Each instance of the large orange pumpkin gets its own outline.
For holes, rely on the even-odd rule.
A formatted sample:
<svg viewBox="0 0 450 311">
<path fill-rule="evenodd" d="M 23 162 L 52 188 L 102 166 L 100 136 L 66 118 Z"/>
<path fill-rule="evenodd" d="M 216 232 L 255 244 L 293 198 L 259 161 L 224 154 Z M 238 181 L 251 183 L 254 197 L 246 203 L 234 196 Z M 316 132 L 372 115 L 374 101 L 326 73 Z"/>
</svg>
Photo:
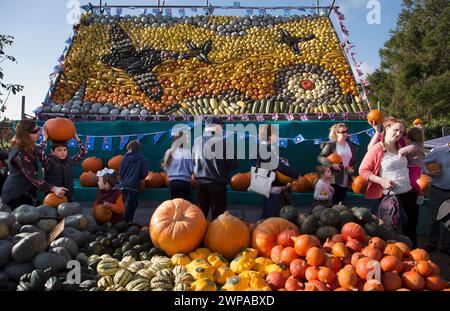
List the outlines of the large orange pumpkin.
<svg viewBox="0 0 450 311">
<path fill-rule="evenodd" d="M 361 176 L 357 176 L 353 178 L 352 185 L 351 185 L 353 193 L 361 194 L 365 193 L 367 186 L 367 182 Z"/>
<path fill-rule="evenodd" d="M 249 173 L 238 173 L 231 177 L 231 186 L 233 190 L 238 191 L 247 191 L 248 187 L 250 186 L 251 174 Z"/>
<path fill-rule="evenodd" d="M 204 215 L 200 208 L 186 200 L 177 198 L 173 200 L 168 200 L 159 205 L 153 214 L 150 221 L 150 236 L 154 245 L 164 250 L 167 254 L 171 256 L 177 253 L 188 253 L 196 249 L 202 243 L 207 227 L 207 223 Z"/>
<path fill-rule="evenodd" d="M 283 174 L 278 171 L 276 171 L 276 179 L 282 183 L 282 184 L 287 185 L 289 183 L 290 183 L 296 179 L 287 176 Z"/>
<path fill-rule="evenodd" d="M 53 193 L 49 193 L 44 199 L 43 204 L 47 206 L 51 206 L 55 208 L 56 208 L 62 203 L 68 202 L 68 200 L 66 196 L 59 197 L 55 194 Z"/>
<path fill-rule="evenodd" d="M 146 178 L 145 179 L 146 188 L 161 188 L 164 186 L 165 182 L 163 177 L 160 173 L 149 171 L 149 172 Z"/>
<path fill-rule="evenodd" d="M 374 120 L 376 124 L 383 123 L 384 121 L 384 116 L 381 111 L 374 109 L 375 110 L 371 110 L 367 115 L 367 119 L 370 124 L 371 124 Z"/>
<path fill-rule="evenodd" d="M 295 192 L 307 192 L 313 189 L 308 179 L 304 177 L 299 177 L 298 179 L 292 182 L 292 191 Z"/>
<path fill-rule="evenodd" d="M 312 188 L 314 188 L 316 183 L 319 178 L 318 174 L 314 173 L 308 173 L 302 176 L 307 179 L 310 183 Z"/>
<path fill-rule="evenodd" d="M 84 187 L 97 187 L 97 178 L 96 173 L 92 172 L 93 171 L 89 171 L 87 172 L 83 172 L 80 176 L 80 185 Z"/>
<path fill-rule="evenodd" d="M 101 158 L 91 157 L 87 157 L 82 163 L 82 168 L 84 172 L 88 172 L 91 171 L 94 173 L 104 168 L 103 160 Z"/>
<path fill-rule="evenodd" d="M 342 159 L 341 158 L 338 154 L 334 153 L 332 153 L 327 157 L 328 161 L 329 161 L 333 164 L 340 164 L 342 163 Z"/>
<path fill-rule="evenodd" d="M 100 224 L 102 224 L 110 221 L 112 217 L 112 212 L 110 208 L 109 207 L 105 207 L 103 204 L 99 204 L 94 206 L 92 211 L 94 219 Z"/>
<path fill-rule="evenodd" d="M 242 248 L 248 248 L 250 245 L 250 232 L 246 224 L 238 218 L 233 216 L 227 211 L 211 222 L 208 226 L 204 241 L 204 245 L 213 252 L 217 252 L 230 259 L 235 257 Z"/>
<path fill-rule="evenodd" d="M 45 122 L 44 126 L 47 130 L 48 136 L 52 141 L 67 141 L 71 139 L 75 136 L 76 131 L 75 127 L 73 123 L 70 119 L 64 118 L 52 118 Z"/>
<path fill-rule="evenodd" d="M 424 174 L 421 174 L 419 178 L 418 180 L 417 178 L 417 183 L 422 191 L 423 190 L 424 190 L 429 186 L 430 180 L 428 176 Z"/>
<path fill-rule="evenodd" d="M 253 230 L 252 235 L 252 247 L 259 250 L 260 256 L 269 257 L 270 259 L 271 253 L 271 249 L 276 245 L 278 235 L 282 232 L 290 229 L 299 230 L 297 226 L 291 222 L 283 218 L 277 217 L 272 217 L 265 220 L 261 223 Z"/>
<path fill-rule="evenodd" d="M 120 172 L 120 168 L 123 157 L 122 155 L 118 155 L 112 158 L 108 161 L 108 168 L 113 169 L 117 172 Z"/>
</svg>

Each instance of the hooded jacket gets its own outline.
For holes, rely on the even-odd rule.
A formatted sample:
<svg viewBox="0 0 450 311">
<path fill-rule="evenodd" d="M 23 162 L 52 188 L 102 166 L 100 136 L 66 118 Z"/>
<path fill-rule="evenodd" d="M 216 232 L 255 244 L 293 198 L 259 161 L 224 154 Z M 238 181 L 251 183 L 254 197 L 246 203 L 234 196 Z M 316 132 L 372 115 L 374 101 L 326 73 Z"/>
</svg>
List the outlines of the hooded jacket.
<svg viewBox="0 0 450 311">
<path fill-rule="evenodd" d="M 125 189 L 130 190 L 139 191 L 140 185 L 140 181 L 146 177 L 148 173 L 148 165 L 146 160 L 141 153 L 135 152 L 129 152 L 125 154 L 125 155 L 121 163 L 120 172 L 121 179 L 120 182 L 120 189 Z"/>
</svg>

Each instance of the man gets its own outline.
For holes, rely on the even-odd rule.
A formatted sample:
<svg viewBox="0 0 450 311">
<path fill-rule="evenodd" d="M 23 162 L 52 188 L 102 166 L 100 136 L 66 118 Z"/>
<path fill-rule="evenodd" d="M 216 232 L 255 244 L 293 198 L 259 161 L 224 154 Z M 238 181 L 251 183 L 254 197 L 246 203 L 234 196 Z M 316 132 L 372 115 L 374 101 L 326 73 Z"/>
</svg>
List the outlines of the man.
<svg viewBox="0 0 450 311">
<path fill-rule="evenodd" d="M 207 117 L 203 136 L 196 139 L 193 148 L 194 170 L 196 181 L 196 187 L 199 204 L 206 218 L 208 217 L 209 210 L 212 209 L 212 219 L 215 219 L 225 211 L 227 207 L 226 185 L 230 183 L 229 172 L 237 168 L 238 164 L 234 154 L 229 154 L 232 148 L 223 136 L 223 122 L 220 118 L 214 117 Z"/>
<path fill-rule="evenodd" d="M 442 203 L 450 198 L 450 143 L 446 146 L 434 148 L 433 151 L 426 155 L 424 162 L 424 172 L 432 178 L 431 183 L 429 206 L 429 223 L 428 244 L 425 249 L 429 252 L 435 251 L 438 246 L 441 227 L 441 223 L 436 220 L 439 209 Z M 441 238 L 441 251 L 450 256 L 450 232 L 444 228 Z M 426 165 L 432 162 L 436 162 L 440 166 L 440 170 L 429 171 Z"/>
</svg>

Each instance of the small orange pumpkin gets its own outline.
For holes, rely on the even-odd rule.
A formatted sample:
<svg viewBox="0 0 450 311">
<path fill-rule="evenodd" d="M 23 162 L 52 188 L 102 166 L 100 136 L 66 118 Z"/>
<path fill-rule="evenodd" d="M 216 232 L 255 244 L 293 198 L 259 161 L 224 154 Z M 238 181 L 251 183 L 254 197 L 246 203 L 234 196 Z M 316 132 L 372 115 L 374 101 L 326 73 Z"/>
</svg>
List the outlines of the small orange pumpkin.
<svg viewBox="0 0 450 311">
<path fill-rule="evenodd" d="M 164 186 L 165 182 L 162 175 L 160 173 L 149 171 L 147 177 L 145 178 L 145 182 L 146 188 L 161 188 Z"/>
<path fill-rule="evenodd" d="M 66 196 L 59 197 L 54 193 L 48 193 L 44 199 L 43 204 L 49 206 L 56 208 L 62 203 L 68 202 L 68 200 Z"/>
<path fill-rule="evenodd" d="M 312 235 L 308 235 L 304 234 L 296 237 L 292 237 L 292 238 L 294 242 L 294 248 L 296 252 L 299 256 L 304 257 L 306 256 L 308 250 L 313 247 L 317 247 L 320 246 L 320 242 L 318 238 L 316 236 Z"/>
<path fill-rule="evenodd" d="M 317 266 L 317 267 L 321 266 L 325 259 L 325 253 L 322 248 L 316 247 L 312 247 L 307 251 L 306 258 L 307 263 L 312 266 Z"/>
<path fill-rule="evenodd" d="M 307 178 L 303 177 L 299 177 L 298 179 L 292 182 L 292 188 L 291 188 L 293 192 L 307 192 L 311 190 L 312 188 L 311 184 Z"/>
<path fill-rule="evenodd" d="M 108 168 L 113 169 L 117 172 L 120 172 L 120 168 L 122 160 L 123 160 L 123 155 L 118 155 L 116 156 L 115 156 L 108 161 Z"/>
<path fill-rule="evenodd" d="M 430 258 L 429 254 L 425 250 L 417 248 L 417 249 L 412 250 L 410 253 L 410 257 L 415 261 L 425 260 L 426 261 L 430 260 Z"/>
<path fill-rule="evenodd" d="M 92 210 L 94 219 L 100 224 L 102 224 L 110 221 L 112 217 L 112 212 L 110 208 L 108 207 L 106 207 L 102 204 L 98 204 L 100 205 L 95 205 Z"/>
<path fill-rule="evenodd" d="M 410 271 L 403 273 L 402 278 L 403 282 L 406 287 L 407 288 L 411 290 L 420 290 L 424 288 L 425 286 L 425 281 L 423 277 L 418 273 L 414 271 Z"/>
<path fill-rule="evenodd" d="M 384 122 L 384 116 L 380 110 L 374 109 L 375 110 L 371 110 L 367 115 L 367 120 L 371 125 L 374 120 L 376 124 L 379 124 Z"/>
<path fill-rule="evenodd" d="M 342 163 L 342 159 L 341 158 L 338 154 L 334 153 L 331 153 L 327 158 L 330 163 L 335 164 L 340 164 Z"/>
<path fill-rule="evenodd" d="M 287 176 L 283 174 L 278 171 L 276 171 L 276 179 L 282 183 L 282 184 L 287 185 L 289 183 L 290 183 L 296 179 Z"/>
<path fill-rule="evenodd" d="M 231 186 L 233 190 L 238 191 L 247 191 L 248 187 L 250 186 L 251 174 L 249 173 L 238 173 L 231 177 Z"/>
<path fill-rule="evenodd" d="M 101 158 L 91 157 L 87 157 L 82 163 L 82 168 L 84 172 L 87 172 L 91 171 L 94 173 L 95 173 L 104 168 L 103 160 Z"/>
<path fill-rule="evenodd" d="M 431 265 L 428 261 L 422 260 L 421 260 L 416 263 L 415 270 L 417 272 L 421 275 L 425 277 L 429 276 L 432 273 L 433 269 Z"/>
<path fill-rule="evenodd" d="M 368 280 L 365 284 L 364 282 L 363 291 L 384 291 L 384 288 L 381 282 L 373 279 L 370 280 Z"/>
<path fill-rule="evenodd" d="M 422 120 L 418 118 L 417 118 L 413 121 L 413 125 L 415 126 L 423 124 Z"/>
<path fill-rule="evenodd" d="M 52 141 L 67 141 L 71 139 L 75 136 L 76 131 L 75 126 L 71 120 L 66 118 L 52 118 L 45 122 L 44 126 L 47 130 L 48 136 Z"/>
<path fill-rule="evenodd" d="M 428 176 L 424 174 L 421 174 L 419 178 L 418 180 L 417 178 L 417 183 L 422 191 L 423 190 L 424 190 L 429 186 L 430 180 Z"/>
<path fill-rule="evenodd" d="M 313 173 L 308 173 L 302 176 L 305 178 L 309 181 L 312 187 L 313 188 L 314 188 L 316 183 L 319 178 L 318 174 L 311 172 Z"/>
<path fill-rule="evenodd" d="M 353 178 L 352 185 L 351 185 L 353 193 L 361 194 L 365 193 L 367 187 L 367 183 L 361 176 L 357 176 Z"/>
<path fill-rule="evenodd" d="M 402 287 L 402 280 L 400 276 L 397 273 L 393 272 L 386 272 L 381 275 L 381 281 L 383 285 L 385 291 L 395 291 Z"/>
<path fill-rule="evenodd" d="M 95 172 L 89 171 L 87 172 L 83 172 L 80 176 L 80 185 L 84 187 L 97 187 L 98 185 L 97 183 L 98 179 Z"/>
</svg>

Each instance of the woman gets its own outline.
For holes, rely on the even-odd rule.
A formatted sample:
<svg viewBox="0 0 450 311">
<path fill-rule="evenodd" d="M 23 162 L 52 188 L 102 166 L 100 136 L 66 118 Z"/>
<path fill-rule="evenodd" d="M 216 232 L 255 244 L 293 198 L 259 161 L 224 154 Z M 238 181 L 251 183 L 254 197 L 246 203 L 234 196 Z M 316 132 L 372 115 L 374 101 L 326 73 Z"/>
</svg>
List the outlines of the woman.
<svg viewBox="0 0 450 311">
<path fill-rule="evenodd" d="M 37 189 L 47 192 L 52 192 L 59 196 L 63 196 L 67 190 L 65 187 L 57 187 L 38 177 L 38 161 L 42 160 L 39 156 L 45 153 L 39 151 L 36 142 L 38 138 L 38 134 L 39 130 L 33 120 L 21 120 L 16 127 L 16 133 L 12 140 L 11 148 L 8 155 L 8 161 L 9 173 L 2 190 L 2 202 L 8 205 L 12 210 L 23 204 L 34 205 L 36 199 Z"/>
<path fill-rule="evenodd" d="M 400 149 L 399 142 L 403 135 L 405 130 L 405 125 L 404 121 L 393 118 L 389 118 L 384 123 L 385 130 L 382 141 L 376 144 L 368 150 L 359 168 L 359 175 L 369 182 L 365 195 L 367 199 L 380 199 L 389 193 L 396 195 L 408 218 L 406 222 L 402 225 L 403 233 L 410 238 L 413 244 L 413 248 L 417 247 L 416 227 L 418 222 L 419 207 L 416 203 L 417 195 L 410 184 L 409 177 L 408 163 L 406 158 L 399 155 L 398 150 Z"/>
<path fill-rule="evenodd" d="M 277 138 L 278 136 L 274 127 L 269 124 L 260 127 L 259 137 L 260 145 L 258 148 L 257 167 L 264 167 L 264 163 L 275 163 L 275 167 L 273 170 L 277 171 L 282 174 L 291 178 L 296 179 L 299 177 L 299 173 L 293 168 L 288 165 L 287 161 L 283 161 L 277 153 L 273 150 L 272 145 L 277 143 Z M 271 217 L 278 217 L 283 199 L 283 192 L 287 191 L 290 187 L 283 184 L 276 178 L 272 183 L 271 191 L 269 198 L 264 197 L 263 206 L 263 210 L 260 219 L 263 219 Z M 259 153 L 260 150 L 264 150 L 264 153 Z M 264 135 L 266 132 L 267 136 Z"/>
<path fill-rule="evenodd" d="M 348 129 L 345 123 L 339 123 L 332 126 L 330 129 L 329 137 L 330 141 L 324 144 L 321 152 L 318 157 L 318 160 L 321 165 L 329 167 L 332 169 L 334 177 L 334 182 L 332 186 L 334 190 L 332 201 L 333 204 L 337 204 L 341 202 L 345 202 L 348 187 L 352 181 L 351 177 L 354 171 L 353 167 L 355 163 L 357 146 L 347 141 L 348 133 Z M 332 152 L 340 156 L 341 160 L 341 164 L 332 164 L 327 158 Z"/>
<path fill-rule="evenodd" d="M 187 147 L 187 135 L 181 131 L 173 136 L 173 140 L 171 148 L 166 151 L 163 161 L 161 166 L 167 174 L 169 181 L 169 187 L 172 199 L 181 198 L 188 200 L 190 199 L 191 185 L 191 177 L 194 167 L 191 153 Z"/>
</svg>

